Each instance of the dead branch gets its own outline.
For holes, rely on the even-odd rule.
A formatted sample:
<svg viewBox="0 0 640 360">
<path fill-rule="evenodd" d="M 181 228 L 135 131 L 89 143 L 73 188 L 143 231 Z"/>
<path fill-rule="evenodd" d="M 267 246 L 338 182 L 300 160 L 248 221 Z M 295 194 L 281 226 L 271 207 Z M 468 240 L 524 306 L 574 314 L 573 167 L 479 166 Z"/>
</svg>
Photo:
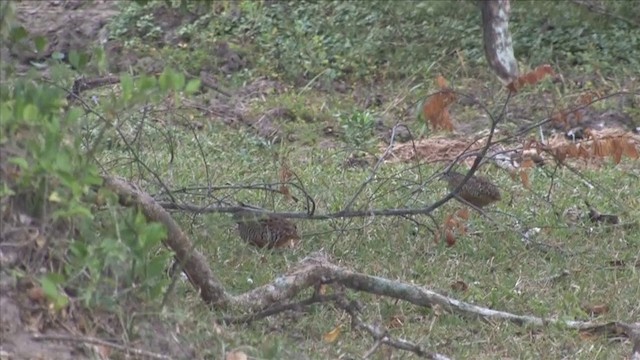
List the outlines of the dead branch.
<svg viewBox="0 0 640 360">
<path fill-rule="evenodd" d="M 75 80 L 71 90 L 67 97 L 68 101 L 74 100 L 78 98 L 82 92 L 106 85 L 117 84 L 121 80 L 115 76 L 110 75 L 108 76 L 89 79 L 83 77 Z"/>
<path fill-rule="evenodd" d="M 359 311 L 359 305 L 354 301 L 348 301 L 343 296 L 335 302 L 338 306 L 350 315 L 352 322 L 351 326 L 354 328 L 363 330 L 371 335 L 375 341 L 374 345 L 363 355 L 363 359 L 367 359 L 383 344 L 398 349 L 412 352 L 419 356 L 430 359 L 437 360 L 449 360 L 449 358 L 442 354 L 431 352 L 419 345 L 415 344 L 403 339 L 395 339 L 391 338 L 386 330 L 380 327 L 369 324 L 363 322 L 358 315 Z"/>
</svg>

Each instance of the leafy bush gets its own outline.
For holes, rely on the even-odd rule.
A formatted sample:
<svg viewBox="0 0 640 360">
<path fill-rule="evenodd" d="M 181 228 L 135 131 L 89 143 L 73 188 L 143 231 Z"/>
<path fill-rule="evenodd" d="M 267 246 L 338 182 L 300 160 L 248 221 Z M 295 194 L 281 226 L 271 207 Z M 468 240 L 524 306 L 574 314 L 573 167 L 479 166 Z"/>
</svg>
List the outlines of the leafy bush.
<svg viewBox="0 0 640 360">
<path fill-rule="evenodd" d="M 174 92 L 193 92 L 199 88 L 199 81 L 187 82 L 184 76 L 167 69 L 158 78 L 144 75 L 134 80 L 130 75 L 122 75 L 120 95 L 99 97 L 97 110 L 87 111 L 75 104 L 70 104 L 65 88 L 71 88 L 73 71 L 59 60 L 50 59 L 49 67 L 52 81 L 42 81 L 35 71 L 27 76 L 0 83 L 0 148 L 11 154 L 2 167 L 10 166 L 16 169 L 10 173 L 3 173 L 3 187 L 0 193 L 0 203 L 13 205 L 12 211 L 26 214 L 37 219 L 44 224 L 46 229 L 58 229 L 42 234 L 47 241 L 38 245 L 46 246 L 51 261 L 46 273 L 39 276 L 43 292 L 57 309 L 63 307 L 68 303 L 67 293 L 61 289 L 76 289 L 79 297 L 88 305 L 120 306 L 121 300 L 141 298 L 151 303 L 158 299 L 168 284 L 165 268 L 171 254 L 160 245 L 167 233 L 160 224 L 148 223 L 138 210 L 122 211 L 117 198 L 101 186 L 102 180 L 98 164 L 93 155 L 104 148 L 109 137 L 117 136 L 116 119 L 127 114 L 137 114 L 138 105 L 159 99 Z M 69 58 L 75 69 L 83 70 L 85 55 L 77 53 Z M 36 274 L 41 265 L 25 263 L 27 274 Z"/>
<path fill-rule="evenodd" d="M 359 148 L 367 144 L 371 145 L 371 141 L 378 142 L 374 137 L 375 118 L 372 113 L 365 111 L 355 111 L 349 114 L 337 114 L 338 120 L 344 131 L 346 142 L 354 147 Z"/>
</svg>

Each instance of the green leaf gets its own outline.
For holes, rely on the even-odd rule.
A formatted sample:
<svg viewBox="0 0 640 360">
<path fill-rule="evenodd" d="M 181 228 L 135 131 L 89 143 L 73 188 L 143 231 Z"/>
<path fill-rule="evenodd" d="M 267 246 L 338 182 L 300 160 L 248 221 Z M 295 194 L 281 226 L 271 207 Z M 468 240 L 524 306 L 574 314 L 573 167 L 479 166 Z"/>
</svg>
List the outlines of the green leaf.
<svg viewBox="0 0 640 360">
<path fill-rule="evenodd" d="M 86 244 L 82 241 L 74 241 L 74 242 L 70 244 L 69 249 L 71 253 L 75 256 L 80 259 L 82 259 L 86 258 L 89 254 L 89 250 Z"/>
<path fill-rule="evenodd" d="M 13 115 L 14 115 L 12 107 L 9 103 L 3 103 L 1 107 L 0 108 L 0 123 L 3 124 L 11 122 L 13 119 Z M 4 89 L 3 88 L 0 92 L 0 93 L 4 93 Z"/>
<path fill-rule="evenodd" d="M 52 217 L 55 219 L 61 219 L 75 217 L 83 217 L 89 219 L 93 219 L 93 215 L 89 209 L 80 205 L 76 205 L 66 210 L 57 210 L 52 213 Z"/>
<path fill-rule="evenodd" d="M 23 110 L 23 119 L 29 122 L 38 120 L 39 112 L 37 107 L 33 104 L 27 104 Z"/>
<path fill-rule="evenodd" d="M 150 259 L 147 265 L 147 273 L 146 275 L 150 278 L 161 278 L 165 276 L 166 266 L 170 256 L 157 256 L 151 259 Z"/>
<path fill-rule="evenodd" d="M 96 60 L 97 65 L 98 69 L 101 73 L 104 73 L 108 71 L 108 62 L 105 53 L 104 49 L 102 47 L 98 47 L 94 52 L 93 56 Z"/>
<path fill-rule="evenodd" d="M 142 76 L 137 82 L 138 88 L 139 86 L 140 91 L 145 91 L 156 88 L 157 83 L 156 78 L 152 76 Z"/>
<path fill-rule="evenodd" d="M 18 42 L 24 39 L 28 36 L 28 32 L 24 27 L 20 26 L 12 29 L 9 36 L 10 41 L 14 42 Z"/>
<path fill-rule="evenodd" d="M 68 123 L 75 123 L 84 113 L 84 111 L 78 107 L 72 107 L 67 114 L 67 119 Z"/>
<path fill-rule="evenodd" d="M 121 88 L 122 94 L 122 96 L 125 101 L 129 101 L 133 96 L 134 87 L 133 78 L 128 74 L 123 74 L 120 79 Z"/>
<path fill-rule="evenodd" d="M 75 50 L 71 50 L 68 55 L 68 59 L 73 68 L 78 69 L 79 69 L 80 65 L 80 54 Z"/>
<path fill-rule="evenodd" d="M 172 71 L 168 68 L 165 68 L 163 72 L 160 74 L 159 78 L 159 82 L 160 88 L 162 91 L 166 91 L 170 89 L 171 87 L 171 75 Z"/>
<path fill-rule="evenodd" d="M 49 277 L 45 276 L 46 277 L 41 278 L 41 284 L 44 294 L 50 299 L 54 299 L 59 296 L 58 290 L 57 288 L 57 284 L 52 281 Z"/>
<path fill-rule="evenodd" d="M 15 193 L 11 188 L 10 189 L 6 183 L 3 183 L 2 189 L 0 191 L 0 198 L 8 197 L 11 196 L 15 195 Z"/>
<path fill-rule="evenodd" d="M 174 73 L 172 77 L 172 89 L 177 90 L 181 90 L 185 87 L 185 83 L 186 79 L 185 80 L 185 75 L 181 73 Z"/>
<path fill-rule="evenodd" d="M 201 83 L 199 79 L 193 79 L 188 82 L 185 88 L 185 93 L 190 94 L 192 94 L 198 91 L 200 88 Z"/>
<path fill-rule="evenodd" d="M 45 63 L 39 63 L 32 61 L 30 61 L 30 64 L 34 66 L 37 69 L 45 69 L 49 66 Z"/>
<path fill-rule="evenodd" d="M 52 53 L 51 58 L 55 60 L 62 61 L 65 57 L 66 56 L 62 53 L 57 51 Z"/>
<path fill-rule="evenodd" d="M 80 71 L 84 70 L 90 58 L 89 58 L 88 54 L 74 50 L 73 50 L 68 55 L 69 59 L 69 63 L 71 64 L 73 68 Z"/>
<path fill-rule="evenodd" d="M 34 42 L 36 49 L 36 50 L 38 53 L 42 53 L 45 49 L 47 45 L 47 39 L 43 36 L 37 36 L 34 38 Z"/>
<path fill-rule="evenodd" d="M 56 309 L 59 309 L 67 305 L 69 300 L 67 299 L 66 295 L 59 292 L 58 287 L 59 285 L 64 283 L 64 277 L 62 274 L 54 273 L 49 273 L 40 279 L 41 286 L 45 295 L 49 300 L 53 302 Z"/>
<path fill-rule="evenodd" d="M 140 233 L 140 243 L 142 250 L 146 251 L 151 250 L 151 248 L 157 245 L 166 237 L 166 233 L 165 228 L 162 224 L 158 223 L 152 223 L 147 225 L 145 229 Z"/>
<path fill-rule="evenodd" d="M 28 169 L 29 167 L 29 165 L 26 159 L 19 157 L 14 157 L 9 159 L 9 162 L 18 166 L 22 169 Z"/>
</svg>

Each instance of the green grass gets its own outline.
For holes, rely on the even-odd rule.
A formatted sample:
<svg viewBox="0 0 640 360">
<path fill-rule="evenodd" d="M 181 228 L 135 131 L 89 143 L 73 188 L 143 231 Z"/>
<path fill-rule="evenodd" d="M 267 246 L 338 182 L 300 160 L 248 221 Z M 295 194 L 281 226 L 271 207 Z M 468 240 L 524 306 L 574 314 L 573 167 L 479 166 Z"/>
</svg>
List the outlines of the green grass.
<svg viewBox="0 0 640 360">
<path fill-rule="evenodd" d="M 620 167 L 608 165 L 598 170 L 584 170 L 584 174 L 605 189 L 589 191 L 571 172 L 561 170 L 553 187 L 551 204 L 543 199 L 550 186 L 550 168 L 533 170 L 530 174 L 533 190 L 526 190 L 502 171 L 486 167 L 482 172 L 496 181 L 504 193 L 504 200 L 492 208 L 512 215 L 489 211 L 497 225 L 473 212 L 468 224 L 473 235 L 461 236 L 453 248 L 434 242 L 433 235 L 406 220 L 385 217 L 322 221 L 297 221 L 304 240 L 299 248 L 292 251 L 261 251 L 248 246 L 239 239 L 229 215 L 216 214 L 196 216 L 176 213 L 175 218 L 185 227 L 229 291 L 238 294 L 270 282 L 308 254 L 321 249 L 327 250 L 336 263 L 365 273 L 413 283 L 447 293 L 463 301 L 520 314 L 582 320 L 590 319 L 581 306 L 607 304 L 611 309 L 597 321 L 632 321 L 640 316 L 640 274 L 634 264 L 637 260 L 640 241 L 637 231 L 595 226 L 586 221 L 569 228 L 558 215 L 571 206 L 582 206 L 584 198 L 603 212 L 620 214 L 625 220 L 637 219 L 640 214 L 640 188 L 634 174 L 622 172 Z M 391 330 L 391 335 L 405 338 L 456 358 L 543 357 L 611 358 L 624 356 L 630 349 L 602 338 L 582 339 L 576 332 L 558 328 L 530 329 L 506 323 L 484 323 L 367 294 L 349 293 L 364 304 L 363 319 L 388 324 L 395 315 L 403 318 L 403 326 Z M 224 327 L 221 334 L 216 334 L 209 325 L 221 314 L 207 309 L 187 284 L 181 284 L 164 315 L 185 327 L 201 356 L 218 356 L 224 343 L 227 350 L 241 345 L 253 347 L 248 353 L 259 358 L 283 358 L 302 353 L 315 358 L 336 358 L 344 354 L 358 356 L 368 350 L 373 341 L 365 334 L 350 331 L 346 315 L 329 305 L 316 305 L 303 314 L 275 316 L 249 325 Z M 273 160 L 276 153 L 284 154 L 316 203 L 318 214 L 340 210 L 369 174 L 367 169 L 345 169 L 340 165 L 347 155 L 343 149 L 325 150 L 292 144 L 265 146 L 245 129 L 235 130 L 212 122 L 198 133 L 209 167 L 212 183 L 243 185 L 278 182 L 279 165 Z M 436 165 L 386 164 L 381 167 L 378 177 L 364 192 L 356 204 L 357 209 L 425 206 L 445 194 L 444 183 L 428 183 L 420 194 L 412 196 L 411 192 L 437 169 Z M 170 129 L 177 143 L 173 168 L 169 173 L 161 144 L 152 135 L 143 142 L 141 160 L 150 164 L 171 189 L 206 185 L 204 166 L 192 134 L 179 126 Z M 282 196 L 248 191 L 227 192 L 225 196 L 278 211 L 305 211 L 300 204 L 287 203 Z M 543 229 L 537 240 L 563 250 L 547 254 L 525 247 L 512 227 L 515 217 L 524 228 L 539 227 Z M 339 324 L 347 326 L 337 343 L 325 344 L 321 336 Z M 442 223 L 444 216 L 460 206 L 452 201 L 434 213 L 436 220 Z M 451 284 L 461 280 L 470 287 L 465 293 L 452 290 Z M 626 266 L 614 270 L 607 263 L 617 259 L 626 261 Z M 313 129 L 315 125 L 297 121 L 297 130 Z M 205 204 L 212 200 L 203 196 L 189 201 Z M 568 270 L 569 275 L 554 281 L 546 280 Z M 424 216 L 415 218 L 433 229 L 433 224 Z M 126 168 L 115 167 L 110 172 L 127 174 Z M 621 166 L 633 166 L 628 159 Z"/>
</svg>

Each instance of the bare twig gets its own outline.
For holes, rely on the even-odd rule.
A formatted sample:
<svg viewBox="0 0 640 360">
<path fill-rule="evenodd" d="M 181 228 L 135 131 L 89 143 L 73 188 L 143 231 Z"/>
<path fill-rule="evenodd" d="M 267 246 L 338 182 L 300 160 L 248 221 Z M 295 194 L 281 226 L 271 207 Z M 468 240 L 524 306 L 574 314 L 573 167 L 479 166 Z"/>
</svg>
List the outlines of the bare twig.
<svg viewBox="0 0 640 360">
<path fill-rule="evenodd" d="M 379 158 L 371 172 L 367 180 L 362 183 L 351 199 L 346 204 L 343 209 L 343 211 L 349 211 L 351 207 L 358 197 L 366 187 L 368 185 L 374 180 L 378 170 L 390 152 L 393 147 L 395 140 L 396 131 L 398 126 L 397 125 L 393 127 L 392 132 L 389 143 L 385 151 Z"/>
<path fill-rule="evenodd" d="M 366 359 L 370 358 L 377 350 L 380 346 L 385 338 L 380 338 L 382 339 L 378 339 L 374 344 L 362 357 L 363 360 Z"/>
<path fill-rule="evenodd" d="M 588 10 L 611 18 L 623 21 L 630 25 L 635 26 L 640 26 L 640 22 L 634 20 L 626 17 L 620 16 L 611 12 L 606 10 L 605 8 L 594 2 L 583 1 L 577 0 L 571 0 L 572 3 L 579 6 L 584 7 Z"/>
<path fill-rule="evenodd" d="M 128 354 L 133 354 L 138 356 L 142 356 L 154 359 L 170 360 L 172 357 L 140 349 L 130 347 L 107 341 L 92 337 L 80 336 L 70 336 L 48 335 L 41 335 L 37 334 L 30 337 L 36 341 L 59 341 L 79 343 L 84 343 L 103 346 L 113 348 L 124 352 Z"/>
<path fill-rule="evenodd" d="M 412 352 L 421 357 L 429 359 L 440 360 L 449 360 L 447 356 L 427 350 L 423 347 L 403 339 L 393 339 L 385 329 L 363 322 L 358 315 L 359 309 L 357 302 L 353 301 L 347 301 L 344 297 L 339 299 L 336 303 L 338 306 L 350 315 L 352 323 L 352 327 L 358 329 L 363 330 L 368 333 L 374 338 L 375 342 L 373 346 L 368 352 L 363 355 L 363 359 L 366 359 L 372 355 L 382 343 L 383 344 L 398 349 Z"/>
<path fill-rule="evenodd" d="M 255 321 L 290 310 L 300 310 L 307 306 L 317 303 L 323 303 L 337 301 L 339 294 L 334 294 L 325 296 L 314 294 L 314 295 L 309 298 L 302 301 L 293 303 L 277 304 L 268 308 L 261 312 L 239 317 L 224 317 L 221 321 L 227 324 L 248 324 Z"/>
</svg>

